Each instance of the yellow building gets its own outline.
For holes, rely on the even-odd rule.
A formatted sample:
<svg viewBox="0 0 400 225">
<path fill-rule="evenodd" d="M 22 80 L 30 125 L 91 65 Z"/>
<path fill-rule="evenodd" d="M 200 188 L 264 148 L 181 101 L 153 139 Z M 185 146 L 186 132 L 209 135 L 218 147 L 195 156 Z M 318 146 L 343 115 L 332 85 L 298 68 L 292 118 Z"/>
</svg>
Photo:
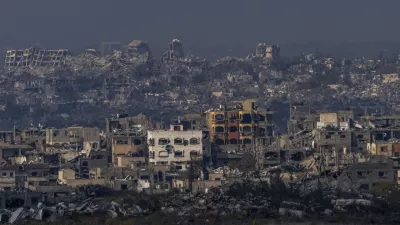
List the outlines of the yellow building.
<svg viewBox="0 0 400 225">
<path fill-rule="evenodd" d="M 265 144 L 269 143 L 273 134 L 271 121 L 272 119 L 272 113 L 264 110 L 258 109 L 255 103 L 255 100 L 245 100 L 245 101 L 236 103 L 234 106 L 221 106 L 217 109 L 212 109 L 205 112 L 206 120 L 210 135 L 210 140 L 214 142 L 218 145 L 247 145 L 255 143 L 255 140 L 258 139 Z"/>
<path fill-rule="evenodd" d="M 368 143 L 367 146 L 367 150 L 369 154 L 374 155 L 378 155 L 382 156 L 391 157 L 393 156 L 393 143 L 385 142 L 377 142 L 373 143 Z"/>
</svg>

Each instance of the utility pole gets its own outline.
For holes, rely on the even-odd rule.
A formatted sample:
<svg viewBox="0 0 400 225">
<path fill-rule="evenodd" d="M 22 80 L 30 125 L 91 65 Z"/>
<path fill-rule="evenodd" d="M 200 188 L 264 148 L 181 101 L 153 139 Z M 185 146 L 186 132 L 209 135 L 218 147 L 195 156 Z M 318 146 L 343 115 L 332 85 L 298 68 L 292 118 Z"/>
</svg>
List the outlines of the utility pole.
<svg viewBox="0 0 400 225">
<path fill-rule="evenodd" d="M 262 141 L 258 137 L 255 148 L 256 153 L 255 151 L 256 166 L 256 170 L 260 171 L 263 167 L 264 161 L 264 150 Z"/>
<path fill-rule="evenodd" d="M 59 168 L 61 171 L 62 163 L 62 159 L 61 152 L 59 152 Z"/>
<path fill-rule="evenodd" d="M 196 155 L 190 157 L 191 161 L 190 159 L 189 177 L 189 188 L 191 192 L 193 188 L 193 183 L 195 176 L 194 176 L 197 169 L 202 168 L 200 165 L 198 165 L 200 161 L 202 158 L 200 156 Z"/>
<path fill-rule="evenodd" d="M 320 174 L 322 171 L 323 157 L 322 151 L 322 147 L 320 146 L 319 145 L 320 159 L 319 166 Z"/>
<path fill-rule="evenodd" d="M 192 192 L 193 184 L 193 175 L 194 171 L 193 166 L 193 160 L 192 157 L 190 161 L 189 176 L 189 188 L 190 192 Z"/>
<path fill-rule="evenodd" d="M 77 142 L 75 142 L 75 151 L 78 152 L 78 146 Z M 76 134 L 75 132 L 74 135 L 74 141 L 76 141 Z"/>
<path fill-rule="evenodd" d="M 337 171 L 339 171 L 339 153 L 336 148 L 337 147 L 333 147 L 333 149 L 335 156 L 335 166 Z"/>
</svg>

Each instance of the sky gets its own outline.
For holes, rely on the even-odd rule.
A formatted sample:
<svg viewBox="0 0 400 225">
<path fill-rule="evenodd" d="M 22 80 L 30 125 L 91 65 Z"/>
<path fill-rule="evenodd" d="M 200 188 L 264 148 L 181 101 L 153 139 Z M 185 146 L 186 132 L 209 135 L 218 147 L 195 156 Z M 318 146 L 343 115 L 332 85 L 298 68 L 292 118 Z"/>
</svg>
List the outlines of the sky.
<svg viewBox="0 0 400 225">
<path fill-rule="evenodd" d="M 70 0 L 63 1 L 49 0 L 29 0 L 9 1 L 3 0 L 0 4 L 0 49 L 15 48 L 25 48 L 35 44 L 48 48 L 68 48 L 74 52 L 78 52 L 104 41 L 118 41 L 125 44 L 134 39 L 147 40 L 156 53 L 167 48 L 168 41 L 177 38 L 183 41 L 186 50 L 191 49 L 195 55 L 209 56 L 233 53 L 247 54 L 254 51 L 256 43 L 261 42 L 290 46 L 294 44 L 315 45 L 333 45 L 345 42 L 355 43 L 362 42 L 400 42 L 400 32 L 398 28 L 400 1 L 396 0 L 377 1 L 373 0 L 338 0 L 334 1 L 314 0 L 206 0 L 197 1 L 191 0 Z"/>
</svg>

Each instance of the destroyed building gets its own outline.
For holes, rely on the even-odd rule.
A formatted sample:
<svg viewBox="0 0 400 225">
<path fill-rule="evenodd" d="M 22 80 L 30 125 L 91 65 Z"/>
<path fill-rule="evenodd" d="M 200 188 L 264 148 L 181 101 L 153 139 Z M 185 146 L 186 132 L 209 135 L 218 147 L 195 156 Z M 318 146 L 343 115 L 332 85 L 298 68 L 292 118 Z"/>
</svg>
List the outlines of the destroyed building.
<svg viewBox="0 0 400 225">
<path fill-rule="evenodd" d="M 134 117 L 130 117 L 126 114 L 118 114 L 115 116 L 110 118 L 106 118 L 106 131 L 108 147 L 111 151 L 112 157 L 112 163 L 121 167 L 129 166 L 131 164 L 140 164 L 145 163 L 146 149 L 146 141 L 145 137 L 147 133 L 147 131 L 153 127 L 152 123 L 149 117 L 141 114 Z"/>
<path fill-rule="evenodd" d="M 256 57 L 262 58 L 268 60 L 275 60 L 279 58 L 280 56 L 280 47 L 277 45 L 269 45 L 265 43 L 259 43 L 256 48 Z"/>
<path fill-rule="evenodd" d="M 25 188 L 29 188 L 30 185 L 34 185 L 38 182 L 55 182 L 57 178 L 56 179 L 57 172 L 57 168 L 52 167 L 48 164 L 25 164 L 23 165 L 12 165 L 0 168 L 0 171 L 2 175 L 2 183 L 6 189 L 10 190 L 13 189 L 18 189 L 22 190 Z"/>
<path fill-rule="evenodd" d="M 370 154 L 375 155 L 380 155 L 388 157 L 399 157 L 400 152 L 398 139 L 400 138 L 398 129 L 399 125 L 400 117 L 395 115 L 393 116 L 372 116 L 362 117 L 367 122 L 367 126 L 370 127 L 371 139 L 367 146 L 367 150 Z"/>
<path fill-rule="evenodd" d="M 145 135 L 147 130 L 151 128 L 152 127 L 152 123 L 149 117 L 142 114 L 135 116 L 131 117 L 126 114 L 117 114 L 111 117 L 107 118 L 106 119 L 106 131 L 107 135 L 115 135 L 136 136 Z"/>
<path fill-rule="evenodd" d="M 336 113 L 320 113 L 320 120 L 317 124 L 317 130 L 316 140 L 315 144 L 322 154 L 326 154 L 327 151 L 330 154 L 339 154 L 340 151 L 344 154 L 351 150 L 352 143 L 350 127 L 350 118 L 346 117 L 341 117 Z M 344 122 L 338 122 L 342 120 Z"/>
<path fill-rule="evenodd" d="M 315 114 L 311 112 L 310 106 L 302 102 L 298 102 L 300 103 L 291 103 L 290 108 L 290 117 L 288 121 L 287 120 L 288 126 L 288 133 L 290 134 L 294 134 L 304 130 L 308 131 L 312 131 L 316 126 L 317 120 L 314 115 L 316 115 Z"/>
<path fill-rule="evenodd" d="M 369 190 L 375 186 L 379 183 L 386 182 L 395 182 L 397 174 L 393 171 L 393 167 L 392 163 L 388 162 L 385 163 L 381 162 L 376 162 L 374 163 L 366 163 L 360 164 L 362 163 L 352 165 L 345 169 L 344 169 L 338 179 L 338 187 L 343 190 L 360 189 Z"/>
<path fill-rule="evenodd" d="M 136 61 L 140 63 L 146 63 L 153 60 L 151 51 L 150 50 L 148 43 L 142 40 L 134 40 L 127 45 L 129 46 L 126 46 L 124 54 L 126 54 L 126 58 L 127 58 L 131 61 Z"/>
<path fill-rule="evenodd" d="M 56 129 L 54 128 L 46 128 L 46 144 L 49 145 L 63 146 L 78 145 L 82 147 L 85 142 L 89 143 L 93 148 L 98 148 L 100 145 L 99 128 L 81 127 L 69 127 L 67 128 Z"/>
<path fill-rule="evenodd" d="M 20 67 L 33 67 L 48 66 L 52 66 L 52 67 L 61 65 L 65 64 L 65 60 L 69 50 L 63 49 L 51 50 L 41 49 L 36 47 L 32 47 L 24 50 L 7 50 L 5 58 L 5 70 L 10 71 Z"/>
<path fill-rule="evenodd" d="M 176 39 L 174 39 L 168 44 L 169 48 L 167 52 L 167 59 L 170 60 L 179 59 L 184 58 L 183 44 L 180 40 Z"/>
</svg>

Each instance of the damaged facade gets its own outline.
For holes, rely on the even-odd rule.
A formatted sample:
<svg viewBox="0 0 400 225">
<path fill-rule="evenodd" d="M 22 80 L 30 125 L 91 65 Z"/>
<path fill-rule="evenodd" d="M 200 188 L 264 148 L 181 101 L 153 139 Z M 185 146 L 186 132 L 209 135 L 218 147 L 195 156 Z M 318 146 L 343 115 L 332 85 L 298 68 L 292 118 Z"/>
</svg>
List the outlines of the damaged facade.
<svg viewBox="0 0 400 225">
<path fill-rule="evenodd" d="M 49 50 L 37 48 L 32 47 L 27 49 L 21 50 L 7 50 L 5 58 L 5 70 L 14 70 L 20 67 L 30 67 L 51 66 L 57 66 L 65 64 L 65 60 L 69 50 L 65 49 Z"/>
<path fill-rule="evenodd" d="M 265 58 L 263 59 L 270 60 L 275 60 L 279 58 L 280 56 L 280 47 L 277 45 L 269 45 L 265 43 L 259 43 L 256 48 L 256 57 Z"/>
</svg>

